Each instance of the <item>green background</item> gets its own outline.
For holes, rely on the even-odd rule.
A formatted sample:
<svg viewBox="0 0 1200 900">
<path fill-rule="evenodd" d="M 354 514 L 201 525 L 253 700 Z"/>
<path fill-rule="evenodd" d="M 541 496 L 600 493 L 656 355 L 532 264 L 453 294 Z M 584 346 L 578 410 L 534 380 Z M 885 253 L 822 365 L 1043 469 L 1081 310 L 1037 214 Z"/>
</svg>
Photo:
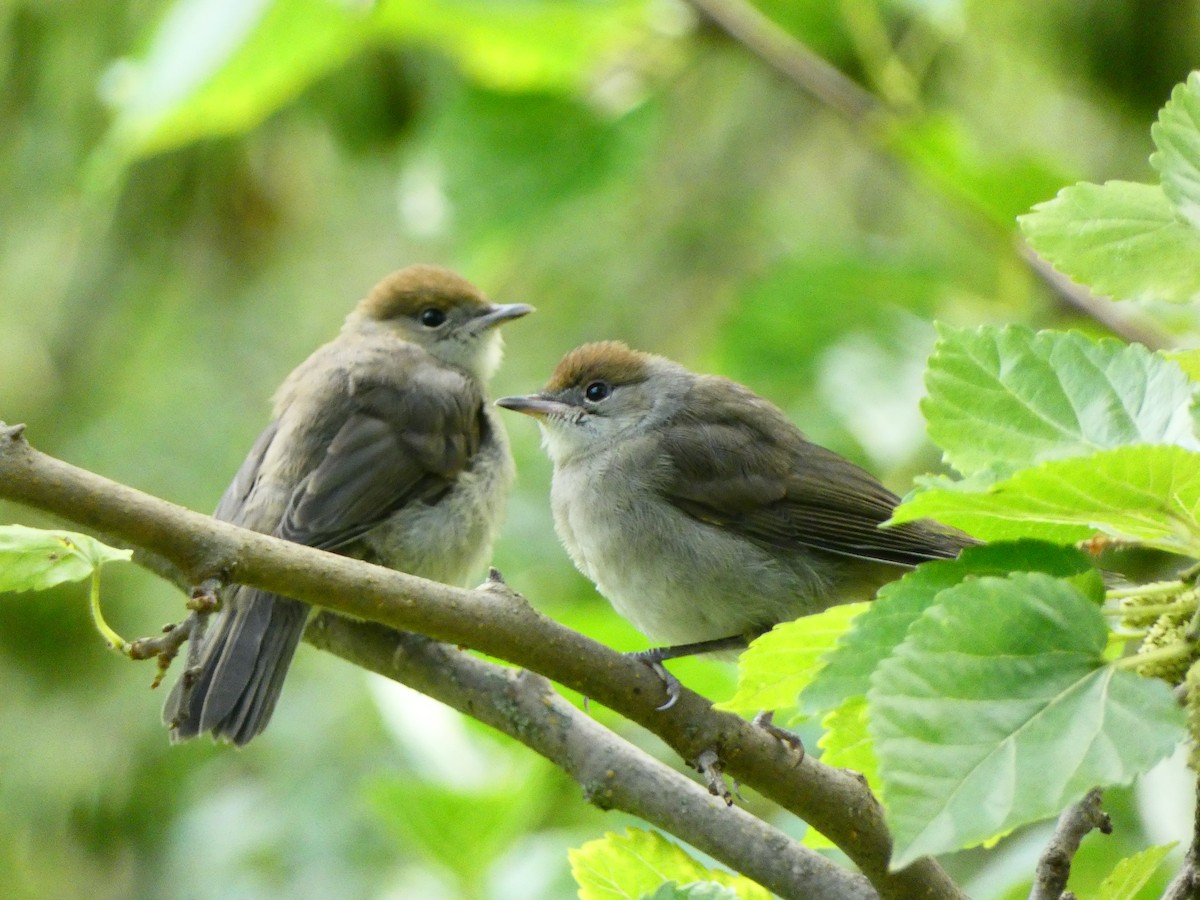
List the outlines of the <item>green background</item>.
<svg viewBox="0 0 1200 900">
<path fill-rule="evenodd" d="M 493 394 L 526 392 L 542 384 L 562 353 L 585 340 L 613 338 L 742 380 L 784 407 L 805 432 L 875 470 L 898 492 L 938 464 L 917 409 L 934 320 L 1100 329 L 1064 310 L 1015 251 L 1015 217 L 1076 179 L 1151 181 L 1149 125 L 1172 89 L 1200 59 L 1200 2 L 1049 0 L 1037 4 L 950 0 L 763 0 L 774 21 L 870 90 L 892 117 L 886 129 L 852 127 L 676 0 L 440 0 L 436 2 L 15 0 L 0 5 L 0 420 L 27 423 L 35 447 L 192 508 L 210 510 L 267 416 L 270 392 L 384 273 L 416 260 L 453 266 L 499 301 L 535 303 L 539 313 L 506 328 L 509 350 Z M 587 808 L 574 784 L 528 752 L 430 703 L 305 647 L 269 731 L 242 753 L 200 742 L 171 748 L 157 719 L 164 692 L 146 690 L 153 672 L 109 653 L 91 627 L 82 586 L 0 598 L 0 893 L 14 897 L 565 897 L 573 894 L 565 850 L 629 821 Z M 508 419 L 521 476 L 495 563 L 541 610 L 622 650 L 645 646 L 572 569 L 553 534 L 546 498 L 549 474 L 532 421 Z M 183 614 L 179 594 L 149 574 L 106 574 L 106 611 L 126 638 L 151 633 Z M 1118 834 L 1089 841 L 1076 869 L 1082 879 L 1147 841 L 1185 837 L 1187 816 L 1158 810 L 1140 824 L 1134 794 L 1110 794 Z M 1029 875 L 1042 831 L 948 861 L 973 897 L 998 897 Z M 731 667 L 692 660 L 676 667 L 686 683 L 720 698 L 731 693 Z M 1136 312 L 1181 343 L 1195 340 L 1190 310 L 1144 304 Z M 28 510 L 4 506 L 2 521 L 47 522 Z"/>
</svg>

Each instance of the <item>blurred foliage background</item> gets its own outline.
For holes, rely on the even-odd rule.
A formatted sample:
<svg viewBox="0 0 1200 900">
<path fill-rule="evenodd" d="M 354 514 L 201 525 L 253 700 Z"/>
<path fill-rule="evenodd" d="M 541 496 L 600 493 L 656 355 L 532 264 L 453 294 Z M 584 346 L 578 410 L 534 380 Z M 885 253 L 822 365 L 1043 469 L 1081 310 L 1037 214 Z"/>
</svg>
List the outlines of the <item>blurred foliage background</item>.
<svg viewBox="0 0 1200 900">
<path fill-rule="evenodd" d="M 759 0 L 774 22 L 870 90 L 893 119 L 888 131 L 857 128 L 800 90 L 678 0 L 11 0 L 0 5 L 0 419 L 28 423 L 30 440 L 44 451 L 198 510 L 211 509 L 267 416 L 270 392 L 384 273 L 416 260 L 453 266 L 498 300 L 534 302 L 539 313 L 507 329 L 509 357 L 494 387 L 497 396 L 540 386 L 561 354 L 586 339 L 616 338 L 746 382 L 784 407 L 809 434 L 868 466 L 899 490 L 938 462 L 924 440 L 918 405 L 933 319 L 1102 329 L 1069 313 L 1016 251 L 1013 217 L 1073 180 L 1148 179 L 1149 124 L 1171 90 L 1200 60 L 1200 0 L 1052 0 L 1021 4 L 963 0 Z M 572 783 L 533 755 L 430 702 L 311 650 L 302 650 L 271 728 L 244 753 L 202 743 L 170 748 L 158 719 L 163 693 L 146 690 L 153 672 L 109 653 L 91 628 L 81 588 L 0 599 L 0 893 L 7 897 L 571 897 L 565 849 L 627 822 L 586 807 Z M 508 422 L 522 475 L 495 563 L 541 610 L 623 650 L 645 646 L 572 569 L 553 535 L 546 497 L 549 473 L 532 422 Z M 1103 857 L 1188 833 L 1187 789 L 1168 772 L 1110 800 L 1119 833 L 1078 860 L 1080 883 Z M 974 897 L 1019 896 L 1045 832 L 1032 828 L 991 853 L 965 852 L 948 862 Z M 134 573 L 108 579 L 110 618 L 128 638 L 182 616 L 181 596 L 149 575 Z M 730 691 L 732 667 L 688 660 L 677 667 L 685 682 L 718 697 Z M 1195 322 L 1181 311 L 1146 307 L 1136 313 L 1177 343 L 1194 342 Z M 5 506 L 2 521 L 45 522 L 31 511 Z"/>
</svg>

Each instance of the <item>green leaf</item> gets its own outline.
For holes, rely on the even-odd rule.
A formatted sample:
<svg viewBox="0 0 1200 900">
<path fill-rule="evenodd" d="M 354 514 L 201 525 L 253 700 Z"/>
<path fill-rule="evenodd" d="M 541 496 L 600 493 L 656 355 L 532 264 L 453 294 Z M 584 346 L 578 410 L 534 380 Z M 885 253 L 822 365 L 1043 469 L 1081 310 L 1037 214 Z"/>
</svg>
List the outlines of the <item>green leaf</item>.
<svg viewBox="0 0 1200 900">
<path fill-rule="evenodd" d="M 878 762 L 868 728 L 867 705 L 865 697 L 854 697 L 825 717 L 821 725 L 827 730 L 817 744 L 822 750 L 821 761 L 827 765 L 849 769 L 862 774 L 870 785 L 878 785 Z"/>
<path fill-rule="evenodd" d="M 922 404 L 930 437 L 943 449 L 946 460 L 963 474 L 999 468 L 1010 471 L 1050 459 L 1081 455 L 1119 446 L 1137 444 L 1176 444 L 1199 450 L 1192 413 L 1192 386 L 1178 366 L 1139 345 L 1127 345 L 1114 340 L 1096 341 L 1080 333 L 1038 332 L 1019 326 L 956 329 L 940 325 L 938 342 L 926 368 L 927 396 Z"/>
<path fill-rule="evenodd" d="M 1173 842 L 1165 845 L 1154 846 L 1118 862 L 1112 871 L 1101 884 L 1097 900 L 1134 900 L 1137 894 L 1149 881 L 1168 854 L 1176 846 Z"/>
<path fill-rule="evenodd" d="M 64 582 L 84 580 L 105 563 L 118 560 L 127 561 L 132 558 L 132 551 L 112 548 L 87 535 L 68 531 L 35 529 L 19 525 L 0 526 L 0 592 L 13 591 L 44 590 Z"/>
<path fill-rule="evenodd" d="M 681 886 L 673 881 L 662 884 L 659 889 L 652 894 L 643 895 L 648 900 L 738 900 L 738 894 L 731 889 L 714 882 L 697 882 Z"/>
<path fill-rule="evenodd" d="M 1071 584 L 1041 573 L 1016 573 L 1004 579 L 983 576 L 946 590 L 910 629 L 905 642 L 874 672 L 868 697 L 870 728 L 879 762 L 883 799 L 895 840 L 892 867 L 901 868 L 919 857 L 971 846 L 1019 825 L 1055 815 L 1092 787 L 1126 783 L 1172 752 L 1184 735 L 1184 715 L 1165 684 L 1104 664 L 1107 627 L 1099 608 Z"/>
<path fill-rule="evenodd" d="M 1192 349 L 1190 350 L 1160 351 L 1160 355 L 1179 366 L 1191 382 L 1200 381 L 1200 350 Z"/>
<path fill-rule="evenodd" d="M 961 199 L 989 218 L 999 227 L 1010 228 L 1014 217 L 1070 179 L 1062 170 L 1051 168 L 1043 158 L 997 155 L 994 143 L 984 150 L 962 116 L 935 113 L 906 119 L 890 133 L 889 147 L 941 188 L 944 195 Z"/>
<path fill-rule="evenodd" d="M 1193 72 L 1185 83 L 1176 86 L 1168 102 L 1159 113 L 1158 121 L 1152 126 L 1151 134 L 1158 151 L 1151 156 L 1151 162 L 1161 175 L 1163 189 L 1178 214 L 1194 228 L 1200 228 L 1200 73 Z"/>
<path fill-rule="evenodd" d="M 136 158 L 168 150 L 202 138 L 239 133 L 253 127 L 297 95 L 317 77 L 339 65 L 362 47 L 368 34 L 369 7 L 335 0 L 177 0 L 157 29 L 143 59 L 121 61 L 107 76 L 110 99 L 117 113 L 108 135 L 91 162 L 93 175 L 110 179 L 119 167 Z"/>
<path fill-rule="evenodd" d="M 872 604 L 861 602 L 834 606 L 822 612 L 777 625 L 769 632 L 755 639 L 739 659 L 738 683 L 735 695 L 727 701 L 716 704 L 716 708 L 751 715 L 761 710 L 785 710 L 796 706 L 797 696 L 823 665 L 822 658 L 846 632 L 855 617 L 867 611 Z"/>
<path fill-rule="evenodd" d="M 1081 551 L 1033 541 L 1006 544 L 998 543 L 967 548 L 957 559 L 925 563 L 895 582 L 885 585 L 864 614 L 856 618 L 833 652 L 824 658 L 825 664 L 800 694 L 800 712 L 809 715 L 840 708 L 848 699 L 867 694 L 872 672 L 905 638 L 911 625 L 933 604 L 941 591 L 959 584 L 966 578 L 987 575 L 1002 576 L 1014 571 L 1037 571 L 1059 577 L 1074 579 L 1079 587 L 1097 602 L 1103 599 L 1103 583 L 1089 557 Z"/>
<path fill-rule="evenodd" d="M 1031 246 L 1063 273 L 1101 293 L 1119 299 L 1160 300 L 1182 303 L 1194 301 L 1200 294 L 1200 232 L 1179 218 L 1162 187 L 1121 181 L 1111 181 L 1101 185 L 1082 183 L 1064 189 L 1052 200 L 1036 205 L 1032 211 L 1018 220 Z"/>
<path fill-rule="evenodd" d="M 611 833 L 569 851 L 572 873 L 579 887 L 579 900 L 638 900 L 659 890 L 667 882 L 688 885 L 698 882 L 714 882 L 733 890 L 734 895 L 743 900 L 770 900 L 770 893 L 749 879 L 705 867 L 682 849 L 655 832 L 629 828 L 624 835 Z"/>
<path fill-rule="evenodd" d="M 375 21 L 381 34 L 402 42 L 434 46 L 452 58 L 469 75 L 486 88 L 504 91 L 573 91 L 584 86 L 599 64 L 635 42 L 645 41 L 644 7 L 633 0 L 599 3 L 563 3 L 556 0 L 507 0 L 501 4 L 488 0 L 386 0 L 380 4 Z"/>
<path fill-rule="evenodd" d="M 531 778 L 523 768 L 518 768 L 490 790 L 472 790 L 418 781 L 410 778 L 379 780 L 368 786 L 368 799 L 385 823 L 396 830 L 406 844 L 416 846 L 431 859 L 453 872 L 466 884 L 481 884 L 493 863 L 536 821 L 547 798 L 547 788 L 536 778 Z M 471 852 L 461 852 L 467 846 Z"/>
<path fill-rule="evenodd" d="M 825 764 L 851 770 L 860 773 L 872 786 L 878 786 L 878 765 L 872 742 L 867 730 L 866 705 L 865 697 L 855 697 L 846 701 L 842 706 L 828 714 L 821 722 L 825 732 L 817 743 L 822 751 L 820 759 Z M 810 825 L 801 842 L 812 849 L 822 850 L 835 848 L 835 844 Z"/>
<path fill-rule="evenodd" d="M 1193 557 L 1200 556 L 1200 454 L 1177 446 L 1122 447 L 1088 456 L 1050 462 L 1022 471 L 978 494 L 935 487 L 912 496 L 895 511 L 894 523 L 930 517 L 961 529 L 983 540 L 1011 540 L 1030 538 L 1069 545 L 1098 534 Z"/>
</svg>

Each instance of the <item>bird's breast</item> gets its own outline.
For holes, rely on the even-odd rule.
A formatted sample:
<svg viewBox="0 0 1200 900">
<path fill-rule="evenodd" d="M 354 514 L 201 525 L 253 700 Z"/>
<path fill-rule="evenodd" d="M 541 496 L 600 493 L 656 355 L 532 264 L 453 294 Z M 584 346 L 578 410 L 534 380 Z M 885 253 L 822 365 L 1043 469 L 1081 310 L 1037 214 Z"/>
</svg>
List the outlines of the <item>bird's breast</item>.
<svg viewBox="0 0 1200 900">
<path fill-rule="evenodd" d="M 655 492 L 653 466 L 629 469 L 616 464 L 596 464 L 556 468 L 552 488 L 552 504 L 557 532 L 575 564 L 597 587 L 619 613 L 653 641 L 675 644 L 720 638 L 756 631 L 821 607 L 828 587 L 818 565 L 811 565 L 798 557 L 787 560 L 720 527 L 694 520 Z"/>
</svg>

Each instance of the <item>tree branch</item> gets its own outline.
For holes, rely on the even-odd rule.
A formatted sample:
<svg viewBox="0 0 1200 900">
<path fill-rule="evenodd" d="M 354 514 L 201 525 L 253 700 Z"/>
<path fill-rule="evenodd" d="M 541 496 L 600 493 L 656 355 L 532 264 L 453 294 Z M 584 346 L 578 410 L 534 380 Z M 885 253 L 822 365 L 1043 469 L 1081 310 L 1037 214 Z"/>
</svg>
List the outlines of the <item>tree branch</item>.
<svg viewBox="0 0 1200 900">
<path fill-rule="evenodd" d="M 728 773 L 807 821 L 842 849 L 884 898 L 963 898 L 962 894 L 936 862 L 926 857 L 895 873 L 888 870 L 891 841 L 879 804 L 860 777 L 807 758 L 796 767 L 794 754 L 773 737 L 732 714 L 715 711 L 707 700 L 686 688 L 673 708 L 661 712 L 662 682 L 644 665 L 576 633 L 537 613 L 516 593 L 458 589 L 242 529 L 163 501 L 40 453 L 25 443 L 22 426 L 0 426 L 0 497 L 32 505 L 153 552 L 183 570 L 194 584 L 213 576 L 291 597 L 340 613 L 471 648 L 525 667 L 581 692 L 654 732 L 686 760 L 715 747 Z"/>
<path fill-rule="evenodd" d="M 1198 778 L 1192 842 L 1186 854 L 1181 868 L 1169 885 L 1163 896 L 1163 900 L 1200 900 L 1200 780 Z"/>
<path fill-rule="evenodd" d="M 997 234 L 1002 231 L 971 202 L 938 188 L 927 172 L 897 152 L 894 137 L 905 123 L 892 109 L 745 0 L 686 0 L 701 14 L 795 87 L 819 101 L 864 135 L 876 150 L 899 163 L 907 173 L 923 176 L 919 180 L 932 189 L 976 231 Z M 1154 350 L 1174 345 L 1171 339 L 1150 324 L 1126 314 L 1111 301 L 1066 278 L 1033 252 L 1019 235 L 1004 232 L 1011 239 L 1014 251 L 1032 273 L 1056 295 L 1061 303 L 1089 317 L 1126 341 L 1139 341 Z"/>
<path fill-rule="evenodd" d="M 509 735 L 565 770 L 582 788 L 585 799 L 600 808 L 623 810 L 683 839 L 783 897 L 815 899 L 833 897 L 863 900 L 879 897 L 863 876 L 848 872 L 745 811 L 728 808 L 692 780 L 655 759 L 589 718 L 557 694 L 546 679 L 527 671 L 501 667 L 425 637 L 323 613 L 310 624 L 305 640 L 361 667 L 403 683 Z"/>
<path fill-rule="evenodd" d="M 1068 808 L 1061 814 L 1050 842 L 1039 860 L 1034 883 L 1028 900 L 1063 900 L 1073 861 L 1084 837 L 1095 828 L 1106 834 L 1112 834 L 1112 822 L 1101 807 L 1102 791 L 1095 787 L 1079 801 Z"/>
</svg>

